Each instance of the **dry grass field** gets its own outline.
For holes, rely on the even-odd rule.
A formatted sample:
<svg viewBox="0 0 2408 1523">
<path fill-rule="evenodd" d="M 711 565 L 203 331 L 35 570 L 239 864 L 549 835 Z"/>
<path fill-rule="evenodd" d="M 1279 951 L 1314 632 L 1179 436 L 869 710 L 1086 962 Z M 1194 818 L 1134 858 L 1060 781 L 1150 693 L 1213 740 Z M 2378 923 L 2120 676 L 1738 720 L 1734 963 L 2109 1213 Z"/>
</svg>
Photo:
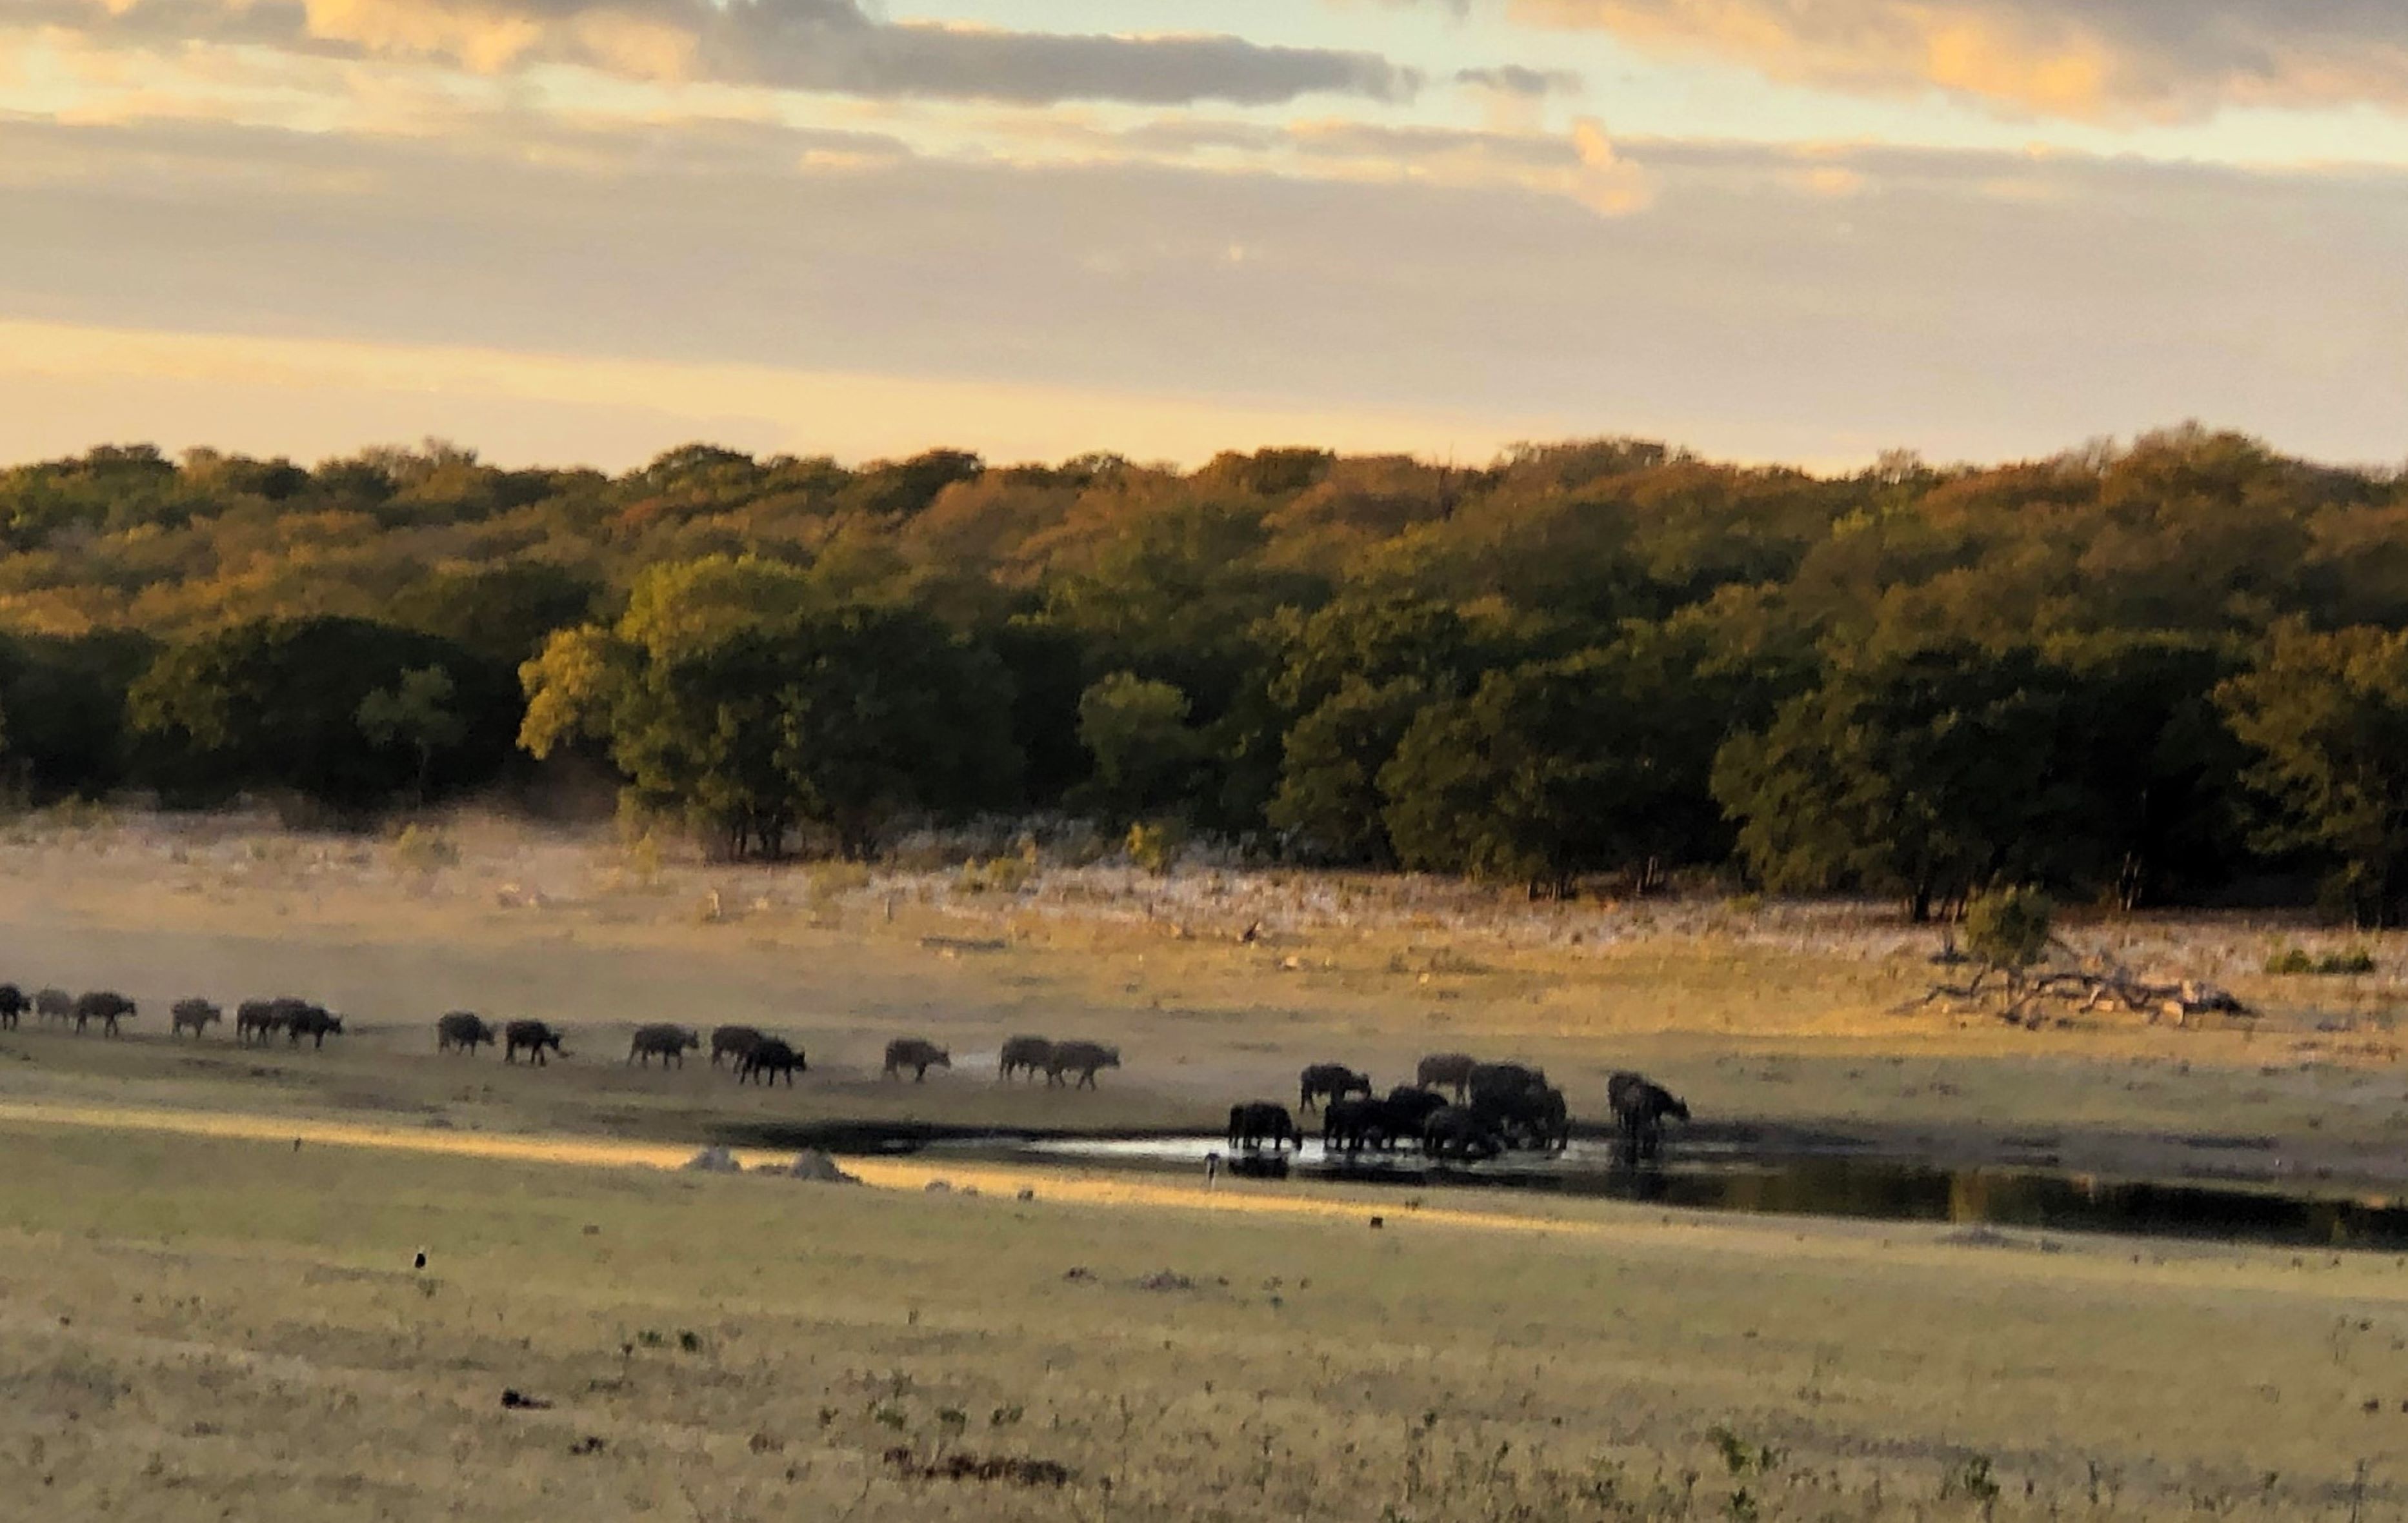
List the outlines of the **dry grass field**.
<svg viewBox="0 0 2408 1523">
<path fill-rule="evenodd" d="M 2408 1179 L 2392 937 L 2366 978 L 2266 978 L 2256 971 L 2276 946 L 2344 944 L 2281 922 L 2219 918 L 2075 923 L 2075 945 L 2233 986 L 2260 1017 L 2191 1031 L 2104 1015 L 2035 1032 L 1904 1003 L 1930 984 L 1936 938 L 1864 906 L 1698 903 L 1530 905 L 1444 885 L 1187 868 L 1163 878 L 1106 867 L 740 870 L 484 821 L 453 821 L 437 847 L 281 833 L 249 821 L 25 820 L 0 836 L 0 979 L 125 990 L 144 1004 L 127 1040 L 0 1032 L 0 1516 L 162 1518 L 1512 1518 L 2391 1517 L 2408 1512 L 2408 1263 L 2393 1259 L 1837 1222 L 1720 1218 L 1598 1203 L 1172 1181 L 959 1168 L 931 1195 L 928 1162 L 865 1164 L 872 1189 L 662 1172 L 702 1138 L 775 1124 L 855 1120 L 1105 1130 L 1208 1124 L 1234 1099 L 1287 1094 L 1303 1061 L 1344 1057 L 1388 1081 L 1439 1046 L 1541 1060 L 1593 1118 L 1609 1069 L 1645 1067 L 1717 1125 L 1846 1133 L 1871 1150 L 1969 1161 L 2044 1149 L 2071 1167 L 2159 1176 L 2218 1173 L 2364 1190 Z M 742 1090 L 698 1060 L 681 1073 L 624 1064 L 633 1023 L 761 1023 L 796 1035 L 812 1067 L 795 1090 Z M 351 1022 L 322 1051 L 168 1039 L 167 1002 L 281 992 L 323 1000 Z M 1128 1061 L 1090 1094 L 997 1085 L 993 1052 L 1018 1031 L 1118 1041 Z M 540 1070 L 434 1054 L 432 1018 L 456 1006 L 566 1025 L 572 1057 Z M 877 1076 L 883 1042 L 909 1032 L 951 1045 L 956 1066 L 915 1087 Z M 1060 1464 L 1068 1482 L 928 1478 L 960 1457 Z M 506 1410 L 506 1388 L 552 1404 Z"/>
<path fill-rule="evenodd" d="M 956 1189 L 941 1194 L 735 1177 L 9 1124 L 0 1235 L 0 1509 L 14 1516 L 138 1519 L 924 1518 L 1401 1519 L 2390 1517 L 2408 1504 L 2408 1269 L 2393 1259 L 2205 1250 L 2134 1256 L 2121 1244 L 1857 1226 L 1713 1220 L 1586 1204 L 1493 1204 L 1428 1220 L 1395 1202 L 1283 1190 L 1278 1213 L 1247 1211 L 1248 1189 L 1111 1203 Z M 953 1455 L 1064 1466 L 1065 1485 L 925 1476 Z"/>
</svg>

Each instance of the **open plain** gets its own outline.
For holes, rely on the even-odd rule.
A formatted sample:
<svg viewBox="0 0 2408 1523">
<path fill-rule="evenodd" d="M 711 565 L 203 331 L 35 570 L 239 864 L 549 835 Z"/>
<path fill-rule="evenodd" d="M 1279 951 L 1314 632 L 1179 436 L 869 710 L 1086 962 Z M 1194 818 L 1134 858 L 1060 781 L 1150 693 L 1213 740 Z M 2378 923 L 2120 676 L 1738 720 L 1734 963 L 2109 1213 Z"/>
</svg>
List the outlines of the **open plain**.
<svg viewBox="0 0 2408 1523">
<path fill-rule="evenodd" d="M 0 1513 L 128 1517 L 1495 1517 L 2397 1516 L 2408 1503 L 2408 1266 L 2390 1257 L 1838 1221 L 1719 1217 L 1596 1203 L 869 1161 L 867 1189 L 662 1172 L 699 1145 L 853 1123 L 1100 1132 L 1210 1126 L 1234 1099 L 1290 1097 L 1301 1063 L 1343 1058 L 1388 1083 L 1443 1046 L 1541 1061 L 1595 1122 L 1607 1071 L 1642 1067 L 1688 1097 L 1700 1124 L 1961 1164 L 2051 1158 L 2065 1169 L 2387 1194 L 2407 1173 L 2389 939 L 2367 977 L 2274 979 L 2257 971 L 2276 947 L 2329 940 L 2272 919 L 2103 919 L 2067 928 L 2077 948 L 2229 984 L 2259 1013 L 2187 1030 L 2103 1012 L 2033 1030 L 1925 1004 L 1940 939 L 1877 907 L 1684 900 L 1531 905 L 1446 885 L 1187 867 L 1162 878 L 1103 865 L 725 868 L 617 843 L 462 819 L 412 848 L 231 819 L 29 819 L 0 842 L 1 975 L 28 987 L 119 988 L 142 1003 L 126 1039 L 0 1032 L 7 1353 L 0 1355 Z M 628 1066 L 627 1032 L 645 1020 L 745 1021 L 791 1033 L 811 1064 L 794 1089 L 743 1089 L 697 1056 L 681 1070 Z M 317 998 L 348 1018 L 322 1051 L 165 1034 L 172 999 Z M 563 1025 L 569 1056 L 540 1069 L 434 1053 L 433 1018 L 455 1007 Z M 1116 1042 L 1126 1060 L 1089 1093 L 997 1082 L 995 1049 L 1021 1031 Z M 878 1076 L 884 1041 L 906 1033 L 949 1046 L 954 1063 L 918 1086 Z"/>
</svg>

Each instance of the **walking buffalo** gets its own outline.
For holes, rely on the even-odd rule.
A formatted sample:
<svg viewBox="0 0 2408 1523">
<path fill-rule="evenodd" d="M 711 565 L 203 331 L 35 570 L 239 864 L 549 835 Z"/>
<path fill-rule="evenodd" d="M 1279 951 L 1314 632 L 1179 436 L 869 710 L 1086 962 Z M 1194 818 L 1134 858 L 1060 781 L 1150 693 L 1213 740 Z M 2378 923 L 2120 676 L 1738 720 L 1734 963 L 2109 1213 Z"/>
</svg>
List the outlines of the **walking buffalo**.
<svg viewBox="0 0 2408 1523">
<path fill-rule="evenodd" d="M 546 1064 L 546 1049 L 565 1057 L 562 1034 L 543 1021 L 532 1019 L 508 1021 L 504 1028 L 505 1062 L 515 1062 L 519 1052 L 526 1049 L 536 1066 Z"/>
<path fill-rule="evenodd" d="M 1301 1071 L 1299 1084 L 1299 1108 L 1306 1111 L 1312 1111 L 1324 1098 L 1334 1101 L 1354 1093 L 1369 1099 L 1373 1092 L 1371 1082 L 1368 1075 L 1354 1071 L 1341 1064 L 1323 1063 L 1310 1066 Z"/>
<path fill-rule="evenodd" d="M 288 1009 L 283 1024 L 290 1046 L 297 1046 L 304 1036 L 310 1037 L 314 1048 L 322 1049 L 324 1038 L 330 1034 L 342 1034 L 344 1028 L 342 1018 L 319 1005 L 304 1002 L 294 1002 L 296 1007 Z"/>
<path fill-rule="evenodd" d="M 1121 1059 L 1117 1047 L 1085 1041 L 1073 1041 L 1055 1045 L 1047 1063 L 1048 1086 L 1061 1084 L 1068 1074 L 1080 1075 L 1073 1088 L 1096 1088 L 1096 1075 L 1101 1069 L 1121 1067 Z"/>
<path fill-rule="evenodd" d="M 55 1021 L 63 1024 L 72 1018 L 75 1003 L 75 998 L 64 990 L 53 987 L 41 989 L 33 997 L 33 1005 L 39 1020 L 45 1024 Z"/>
<path fill-rule="evenodd" d="M 16 1030 L 23 1014 L 31 1008 L 31 1003 L 19 987 L 13 984 L 0 984 L 0 1029 Z"/>
<path fill-rule="evenodd" d="M 1285 1107 L 1273 1103 L 1258 1102 L 1235 1105 L 1230 1111 L 1227 1139 L 1230 1148 L 1256 1152 L 1267 1140 L 1276 1154 L 1292 1142 L 1300 1148 L 1305 1139 Z"/>
<path fill-rule="evenodd" d="M 1416 1072 L 1416 1086 L 1431 1089 L 1454 1089 L 1458 1102 L 1465 1098 L 1471 1073 L 1478 1061 L 1467 1053 L 1445 1053 L 1426 1056 L 1421 1060 Z"/>
<path fill-rule="evenodd" d="M 802 1052 L 780 1038 L 764 1037 L 750 1048 L 738 1068 L 738 1078 L 746 1082 L 759 1081 L 773 1087 L 781 1075 L 791 1089 L 796 1073 L 809 1071 Z"/>
<path fill-rule="evenodd" d="M 1046 1038 L 1022 1035 L 1010 1038 L 1002 1046 L 1000 1056 L 1000 1077 L 1009 1081 L 1017 1071 L 1033 1079 L 1049 1067 L 1055 1045 Z"/>
<path fill-rule="evenodd" d="M 899 1079 L 903 1069 L 912 1069 L 915 1082 L 924 1082 L 927 1069 L 932 1066 L 951 1069 L 950 1053 L 924 1040 L 916 1038 L 901 1038 L 890 1042 L 885 1050 L 882 1076 Z"/>
<path fill-rule="evenodd" d="M 693 1029 L 672 1024 L 652 1024 L 638 1028 L 633 1034 L 628 1060 L 632 1064 L 640 1062 L 646 1067 L 655 1055 L 663 1060 L 665 1067 L 672 1059 L 681 1069 L 684 1052 L 700 1048 L 701 1039 Z"/>
<path fill-rule="evenodd" d="M 1663 1122 L 1668 1119 L 1690 1120 L 1690 1111 L 1684 1103 L 1661 1086 L 1638 1074 L 1626 1071 L 1611 1075 L 1607 1088 L 1607 1100 L 1621 1132 L 1625 1153 L 1633 1158 L 1654 1158 L 1659 1152 Z"/>
<path fill-rule="evenodd" d="M 499 1035 L 494 1027 L 473 1012 L 454 1011 L 442 1016 L 437 1023 L 438 1053 L 459 1050 L 473 1057 L 480 1045 L 494 1045 Z"/>
<path fill-rule="evenodd" d="M 222 1019 L 222 1013 L 219 1006 L 204 999 L 189 998 L 176 1002 L 171 1007 L 171 1036 L 179 1036 L 189 1029 L 196 1039 L 204 1035 L 207 1027 Z"/>
<path fill-rule="evenodd" d="M 106 1035 L 114 1036 L 120 1034 L 120 1020 L 133 1018 L 137 1012 L 136 1002 L 117 992 L 103 990 L 87 992 L 77 999 L 73 1006 L 73 1018 L 77 1034 L 81 1035 L 90 1022 L 100 1022 Z"/>
<path fill-rule="evenodd" d="M 295 1003 L 282 1000 L 252 1000 L 243 1002 L 237 1006 L 235 1026 L 237 1044 L 263 1043 L 286 1024 L 290 1014 L 289 1006 Z"/>
<path fill-rule="evenodd" d="M 756 1028 L 746 1025 L 722 1025 L 714 1028 L 711 1033 L 710 1062 L 714 1067 L 719 1067 L 723 1058 L 733 1058 L 739 1067 L 745 1055 L 764 1038 L 764 1033 Z"/>
</svg>

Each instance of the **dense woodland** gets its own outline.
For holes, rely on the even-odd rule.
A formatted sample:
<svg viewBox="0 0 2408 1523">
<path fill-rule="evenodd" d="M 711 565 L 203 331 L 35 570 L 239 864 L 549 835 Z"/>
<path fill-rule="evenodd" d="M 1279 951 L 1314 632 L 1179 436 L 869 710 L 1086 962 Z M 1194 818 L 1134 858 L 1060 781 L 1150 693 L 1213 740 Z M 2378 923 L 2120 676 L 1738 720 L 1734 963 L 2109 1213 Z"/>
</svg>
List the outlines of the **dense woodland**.
<svg viewBox="0 0 2408 1523">
<path fill-rule="evenodd" d="M 1219 837 L 1267 859 L 1459 873 L 1553 894 L 1606 875 L 1637 890 L 1705 868 L 1774 890 L 1881 892 L 1928 916 L 2001 882 L 2125 907 L 2294 894 L 2368 924 L 2408 912 L 2408 477 L 2286 460 L 2248 438 L 2188 429 L 2000 468 L 1932 468 L 1903 455 L 1847 478 L 1719 464 L 1637 440 L 1528 446 L 1482 469 L 1297 449 L 1224 456 L 1190 475 L 1104 456 L 1004 468 L 948 450 L 863 467 L 685 447 L 632 474 L 489 468 L 459 448 L 380 449 L 317 464 L 118 448 L 0 473 L 0 757 L 22 801 L 144 792 L 175 808 L 264 797 L 350 818 L 471 794 L 539 801 L 549 776 L 615 776 L 629 810 L 690 827 L 730 854 L 873 853 L 906 826 L 1038 813 Z"/>
</svg>

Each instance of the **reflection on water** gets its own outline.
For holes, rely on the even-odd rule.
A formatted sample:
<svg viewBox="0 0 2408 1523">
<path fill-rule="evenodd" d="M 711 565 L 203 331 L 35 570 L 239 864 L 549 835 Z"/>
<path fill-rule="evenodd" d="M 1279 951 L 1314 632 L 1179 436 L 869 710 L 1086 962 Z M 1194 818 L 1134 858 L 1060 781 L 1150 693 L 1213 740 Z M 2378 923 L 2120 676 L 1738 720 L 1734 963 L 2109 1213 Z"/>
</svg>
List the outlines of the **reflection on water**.
<svg viewBox="0 0 2408 1523">
<path fill-rule="evenodd" d="M 1294 1177 L 1380 1184 L 1524 1188 L 1720 1211 L 1977 1224 L 2384 1250 L 2408 1249 L 2408 1210 L 2395 1204 L 2196 1186 L 2100 1181 L 2059 1173 L 2027 1170 L 1948 1170 L 1885 1160 L 1828 1156 L 1767 1157 L 1696 1145 L 1676 1147 L 1662 1166 L 1627 1167 L 1610 1145 L 1578 1142 L 1556 1158 L 1515 1157 L 1467 1167 L 1433 1167 L 1416 1155 L 1325 1155 L 1317 1141 L 1292 1154 Z M 1039 1161 L 1201 1172 L 1208 1155 L 1230 1152 L 1221 1137 L 1191 1136 L 939 1144 L 939 1148 Z"/>
</svg>

